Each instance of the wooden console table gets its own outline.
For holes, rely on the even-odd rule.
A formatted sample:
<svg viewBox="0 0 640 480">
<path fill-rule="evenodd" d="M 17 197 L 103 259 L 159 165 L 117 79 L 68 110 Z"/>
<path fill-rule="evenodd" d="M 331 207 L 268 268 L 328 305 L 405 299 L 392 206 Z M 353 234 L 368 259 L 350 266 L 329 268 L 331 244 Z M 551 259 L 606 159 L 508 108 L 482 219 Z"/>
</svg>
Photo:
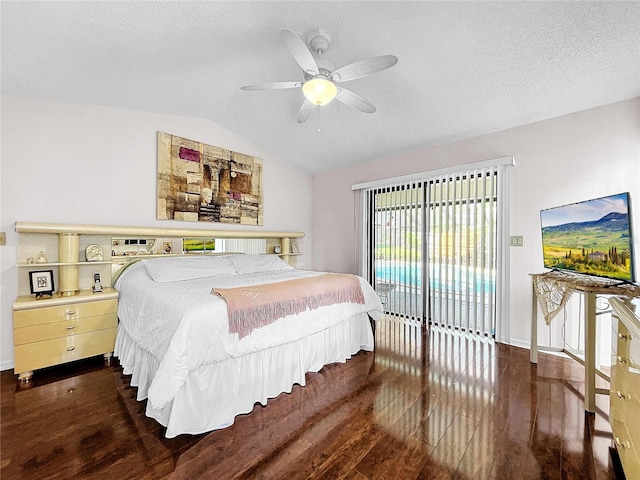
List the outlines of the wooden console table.
<svg viewBox="0 0 640 480">
<path fill-rule="evenodd" d="M 596 368 L 596 300 L 598 295 L 617 296 L 625 298 L 640 297 L 640 286 L 629 284 L 621 284 L 617 281 L 556 271 L 552 271 L 545 273 L 532 275 L 532 291 L 531 340 L 530 359 L 531 363 L 538 364 L 538 351 L 561 351 L 584 366 L 585 370 L 585 393 L 584 404 L 586 412 L 595 412 L 595 394 L 609 395 L 609 389 L 596 388 L 596 374 L 610 383 L 610 377 Z M 552 281 L 565 287 L 583 294 L 584 328 L 584 339 L 585 345 L 584 360 L 566 348 L 556 349 L 540 346 L 537 342 L 538 318 L 538 297 L 536 286 L 536 281 Z"/>
</svg>

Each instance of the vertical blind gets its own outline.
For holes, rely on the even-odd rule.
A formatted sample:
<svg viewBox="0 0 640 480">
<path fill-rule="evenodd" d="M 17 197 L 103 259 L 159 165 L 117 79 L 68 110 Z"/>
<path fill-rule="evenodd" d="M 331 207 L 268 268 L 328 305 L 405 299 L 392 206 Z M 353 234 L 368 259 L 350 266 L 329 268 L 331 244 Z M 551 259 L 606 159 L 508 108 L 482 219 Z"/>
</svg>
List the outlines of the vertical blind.
<svg viewBox="0 0 640 480">
<path fill-rule="evenodd" d="M 498 200 L 505 195 L 500 186 L 500 165 L 438 175 L 427 176 L 422 180 L 411 180 L 356 190 L 356 224 L 360 237 L 358 252 L 360 273 L 371 282 L 383 303 L 387 314 L 400 316 L 410 321 L 428 321 L 433 324 L 493 337 L 496 332 L 496 314 L 506 314 L 505 304 L 497 305 L 497 295 L 505 286 L 505 211 Z"/>
<path fill-rule="evenodd" d="M 446 175 L 431 180 L 429 184 L 429 207 L 428 248 L 430 321 L 435 324 L 490 336 L 495 333 L 495 274 L 497 262 L 496 253 L 497 227 L 496 222 L 496 171 L 492 168 L 456 175 Z"/>
<path fill-rule="evenodd" d="M 387 310 L 413 320 L 422 319 L 423 303 L 421 290 L 422 280 L 422 260 L 423 192 L 422 183 L 411 183 L 402 185 L 394 185 L 369 191 L 372 218 L 371 241 L 373 242 L 372 275 L 375 280 L 374 286 Z"/>
</svg>

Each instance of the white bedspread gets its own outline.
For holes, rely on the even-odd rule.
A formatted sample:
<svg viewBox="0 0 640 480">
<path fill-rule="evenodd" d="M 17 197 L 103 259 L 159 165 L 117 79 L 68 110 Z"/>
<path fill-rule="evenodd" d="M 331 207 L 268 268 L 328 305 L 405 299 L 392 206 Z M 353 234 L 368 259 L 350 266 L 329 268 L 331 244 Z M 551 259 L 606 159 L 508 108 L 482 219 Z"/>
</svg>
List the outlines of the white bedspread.
<svg viewBox="0 0 640 480">
<path fill-rule="evenodd" d="M 333 305 L 289 316 L 256 330 L 239 341 L 237 335 L 228 334 L 227 310 L 225 301 L 210 292 L 215 287 L 225 288 L 274 282 L 317 275 L 321 273 L 293 269 L 247 274 L 224 275 L 172 282 L 154 282 L 141 262 L 129 267 L 118 279 L 115 286 L 119 293 L 119 326 L 137 346 L 155 358 L 159 365 L 146 395 L 152 408 L 161 410 L 174 398 L 189 374 L 201 367 L 294 341 L 321 331 L 360 313 L 367 313 L 377 321 L 382 315 L 382 306 L 379 299 L 369 284 L 359 277 L 365 300 L 364 304 L 350 303 Z M 139 392 L 139 400 L 145 398 L 145 392 Z"/>
</svg>

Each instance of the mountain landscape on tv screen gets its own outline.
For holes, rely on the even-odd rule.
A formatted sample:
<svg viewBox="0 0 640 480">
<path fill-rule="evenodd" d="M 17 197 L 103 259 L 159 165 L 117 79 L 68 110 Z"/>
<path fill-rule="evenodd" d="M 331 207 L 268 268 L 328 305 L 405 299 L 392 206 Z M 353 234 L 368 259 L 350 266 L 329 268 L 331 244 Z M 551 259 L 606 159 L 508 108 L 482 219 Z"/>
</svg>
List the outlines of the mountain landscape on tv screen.
<svg viewBox="0 0 640 480">
<path fill-rule="evenodd" d="M 597 220 L 542 227 L 544 259 L 544 265 L 549 268 L 565 269 L 587 274 L 610 277 L 625 280 L 632 280 L 631 269 L 631 242 L 629 224 L 629 217 L 627 213 L 611 212 Z"/>
</svg>

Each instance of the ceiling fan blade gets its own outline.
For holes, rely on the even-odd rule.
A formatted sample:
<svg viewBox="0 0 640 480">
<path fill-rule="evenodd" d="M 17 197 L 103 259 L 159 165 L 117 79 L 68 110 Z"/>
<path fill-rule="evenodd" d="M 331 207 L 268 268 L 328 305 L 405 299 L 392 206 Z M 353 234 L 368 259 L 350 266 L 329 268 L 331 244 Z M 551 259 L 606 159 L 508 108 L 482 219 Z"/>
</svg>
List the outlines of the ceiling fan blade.
<svg viewBox="0 0 640 480">
<path fill-rule="evenodd" d="M 342 67 L 333 72 L 331 75 L 332 80 L 336 82 L 343 82 L 358 79 L 389 68 L 395 65 L 398 61 L 397 57 L 390 55 L 383 55 L 362 60 Z"/>
<path fill-rule="evenodd" d="M 376 111 L 376 107 L 372 103 L 361 96 L 349 90 L 343 88 L 339 88 L 336 97 L 336 99 L 349 106 L 357 109 L 363 112 L 368 113 L 373 113 Z"/>
<path fill-rule="evenodd" d="M 281 36 L 288 49 L 295 60 L 306 73 L 313 76 L 318 75 L 319 69 L 315 60 L 312 54 L 302 39 L 290 30 L 285 29 L 281 31 Z"/>
<path fill-rule="evenodd" d="M 267 83 L 263 84 L 249 85 L 241 87 L 242 90 L 270 90 L 285 89 L 301 87 L 303 82 L 276 82 L 274 83 Z"/>
<path fill-rule="evenodd" d="M 310 114 L 314 107 L 312 103 L 305 99 L 305 100 L 301 106 L 301 107 L 298 114 L 297 121 L 299 123 L 304 123 L 308 118 Z"/>
</svg>

